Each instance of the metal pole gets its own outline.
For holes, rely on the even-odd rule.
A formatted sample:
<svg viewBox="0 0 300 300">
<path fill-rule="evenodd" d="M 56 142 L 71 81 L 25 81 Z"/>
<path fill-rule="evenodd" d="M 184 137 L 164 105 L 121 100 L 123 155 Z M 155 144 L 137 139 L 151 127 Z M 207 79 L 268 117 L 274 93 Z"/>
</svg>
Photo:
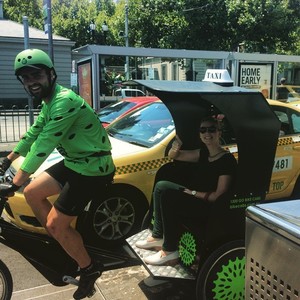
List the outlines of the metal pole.
<svg viewBox="0 0 300 300">
<path fill-rule="evenodd" d="M 54 65 L 53 43 L 52 28 L 52 15 L 51 4 L 51 0 L 47 0 L 47 11 L 48 35 L 48 53 Z"/>
<path fill-rule="evenodd" d="M 30 48 L 29 41 L 29 33 L 28 18 L 27 16 L 23 16 L 23 20 L 24 34 L 24 49 L 28 49 Z"/>
<path fill-rule="evenodd" d="M 125 7 L 125 46 L 128 47 L 129 47 L 129 43 L 128 26 L 128 6 L 126 2 Z M 126 80 L 129 80 L 129 73 L 130 75 L 129 70 L 129 56 L 126 56 Z"/>
<path fill-rule="evenodd" d="M 29 49 L 30 46 L 29 41 L 29 33 L 28 18 L 27 16 L 23 16 L 23 20 L 24 34 L 24 49 Z M 31 126 L 34 122 L 33 104 L 33 100 L 32 97 L 28 97 L 28 102 L 29 120 Z"/>
</svg>

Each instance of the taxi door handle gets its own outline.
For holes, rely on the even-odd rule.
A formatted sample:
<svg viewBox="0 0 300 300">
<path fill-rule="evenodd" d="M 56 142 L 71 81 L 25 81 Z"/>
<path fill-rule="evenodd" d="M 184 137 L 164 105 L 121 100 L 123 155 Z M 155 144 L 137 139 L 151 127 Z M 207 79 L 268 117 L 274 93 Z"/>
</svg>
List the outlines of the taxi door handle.
<svg viewBox="0 0 300 300">
<path fill-rule="evenodd" d="M 300 151 L 300 145 L 296 145 L 298 146 L 293 146 L 293 150 L 295 150 Z"/>
</svg>

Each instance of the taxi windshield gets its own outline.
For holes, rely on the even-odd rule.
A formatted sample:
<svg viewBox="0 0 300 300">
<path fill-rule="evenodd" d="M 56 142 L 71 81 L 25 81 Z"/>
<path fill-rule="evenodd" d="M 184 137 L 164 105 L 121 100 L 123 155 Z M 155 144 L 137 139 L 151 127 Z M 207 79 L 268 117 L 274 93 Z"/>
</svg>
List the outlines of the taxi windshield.
<svg viewBox="0 0 300 300">
<path fill-rule="evenodd" d="M 165 105 L 161 102 L 155 102 L 147 105 L 137 110 L 132 113 L 125 116 L 119 120 L 113 123 L 107 130 L 109 135 L 126 142 L 138 145 L 149 148 L 157 144 L 173 131 L 175 128 L 173 120 L 171 115 L 169 111 Z"/>
<path fill-rule="evenodd" d="M 114 103 L 107 106 L 103 108 L 99 111 L 98 117 L 99 117 L 101 122 L 110 123 L 118 117 L 120 116 L 128 110 L 132 108 L 132 107 L 136 105 L 134 102 L 124 101 L 120 101 L 115 103 Z"/>
</svg>

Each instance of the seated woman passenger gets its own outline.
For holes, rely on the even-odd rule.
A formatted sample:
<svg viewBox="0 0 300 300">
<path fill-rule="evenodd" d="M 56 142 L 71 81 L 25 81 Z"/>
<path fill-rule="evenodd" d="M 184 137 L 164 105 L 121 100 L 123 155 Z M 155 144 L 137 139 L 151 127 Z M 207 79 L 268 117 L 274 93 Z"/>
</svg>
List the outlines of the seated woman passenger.
<svg viewBox="0 0 300 300">
<path fill-rule="evenodd" d="M 196 168 L 192 168 L 189 185 L 185 186 L 169 181 L 158 181 L 155 186 L 153 194 L 154 223 L 152 234 L 147 240 L 137 241 L 136 246 L 143 249 L 161 249 L 156 254 L 148 256 L 144 260 L 147 264 L 156 265 L 165 265 L 173 263 L 178 260 L 179 254 L 177 250 L 178 240 L 178 226 L 180 218 L 185 217 L 195 217 L 199 219 L 205 219 L 207 216 L 212 203 L 223 194 L 231 191 L 235 180 L 237 163 L 233 155 L 222 148 L 219 141 L 221 136 L 221 128 L 219 122 L 212 117 L 207 117 L 201 121 L 200 128 L 200 139 L 206 147 L 200 150 L 180 150 L 182 143 L 178 136 L 169 152 L 169 156 L 174 159 L 182 161 L 195 162 Z"/>
</svg>

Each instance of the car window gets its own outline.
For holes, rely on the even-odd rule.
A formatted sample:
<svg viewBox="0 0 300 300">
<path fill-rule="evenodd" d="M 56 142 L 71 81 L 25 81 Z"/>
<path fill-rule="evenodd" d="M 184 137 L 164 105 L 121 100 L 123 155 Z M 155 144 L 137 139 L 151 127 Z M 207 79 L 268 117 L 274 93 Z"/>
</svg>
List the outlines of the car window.
<svg viewBox="0 0 300 300">
<path fill-rule="evenodd" d="M 113 123 L 107 131 L 109 135 L 127 142 L 140 145 L 146 147 L 151 147 L 159 142 L 174 130 L 175 126 L 171 115 L 168 109 L 163 103 L 159 102 L 155 102 L 147 105 L 142 108 L 135 111 L 125 116 Z"/>
<path fill-rule="evenodd" d="M 110 123 L 116 119 L 118 117 L 130 109 L 135 106 L 135 102 L 121 101 L 109 105 L 105 107 L 100 110 L 98 115 L 100 119 L 101 122 L 106 123 Z"/>
<path fill-rule="evenodd" d="M 292 122 L 294 131 L 294 133 L 300 133 L 300 114 L 297 112 L 293 112 L 291 115 Z"/>
<path fill-rule="evenodd" d="M 281 123 L 281 127 L 280 129 L 279 136 L 283 136 L 293 134 L 300 133 L 300 113 L 297 111 L 286 107 L 273 105 L 271 107 L 275 114 L 278 118 Z M 222 121 L 222 128 L 221 145 L 227 145 L 236 143 L 235 134 L 227 119 L 225 117 Z"/>
<path fill-rule="evenodd" d="M 278 118 L 281 123 L 280 136 L 292 134 L 300 133 L 300 112 L 297 111 L 293 109 L 285 107 L 277 106 L 273 105 L 272 108 L 274 112 Z"/>
<path fill-rule="evenodd" d="M 141 92 L 137 90 L 125 90 L 125 96 L 128 97 L 134 97 L 143 96 L 145 95 Z"/>
<path fill-rule="evenodd" d="M 121 96 L 121 90 L 116 90 L 115 92 L 115 96 Z"/>
<path fill-rule="evenodd" d="M 276 115 L 281 123 L 280 132 L 279 131 L 279 136 L 282 136 L 287 135 L 291 133 L 291 129 L 289 120 L 288 116 L 286 112 L 275 110 L 277 111 L 274 111 Z"/>
</svg>

